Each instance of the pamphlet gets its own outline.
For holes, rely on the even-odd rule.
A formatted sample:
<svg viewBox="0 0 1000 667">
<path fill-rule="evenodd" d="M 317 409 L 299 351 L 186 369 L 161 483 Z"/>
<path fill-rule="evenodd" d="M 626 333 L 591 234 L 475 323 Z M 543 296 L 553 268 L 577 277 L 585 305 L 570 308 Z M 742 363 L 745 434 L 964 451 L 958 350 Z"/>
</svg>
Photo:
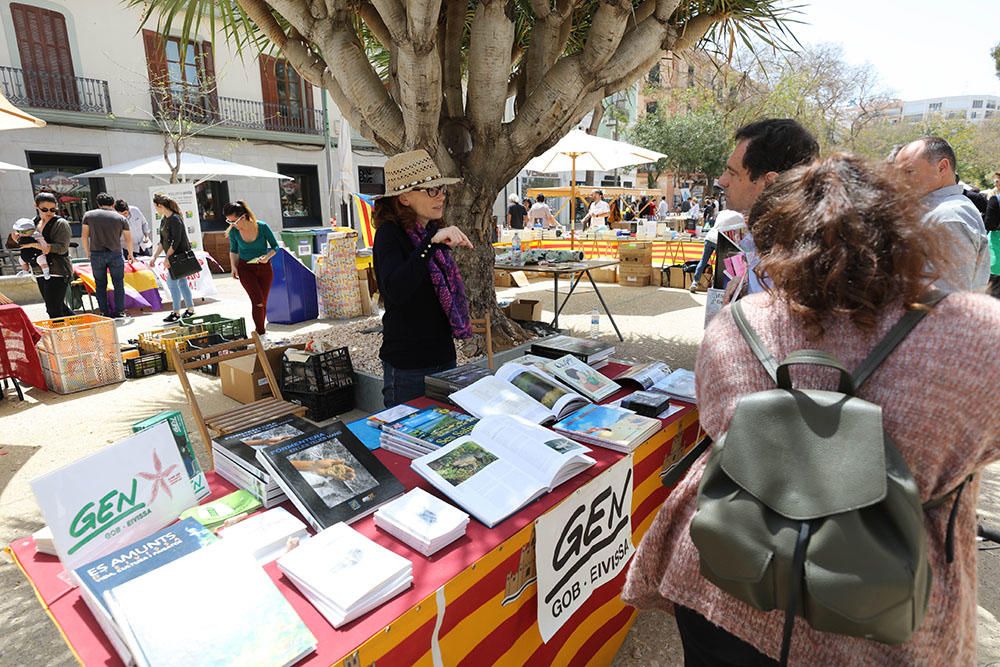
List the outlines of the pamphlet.
<svg viewBox="0 0 1000 667">
<path fill-rule="evenodd" d="M 615 382 L 574 356 L 568 354 L 558 359 L 549 361 L 545 367 L 556 379 L 593 401 L 598 402 L 619 391 L 620 387 Z"/>
</svg>

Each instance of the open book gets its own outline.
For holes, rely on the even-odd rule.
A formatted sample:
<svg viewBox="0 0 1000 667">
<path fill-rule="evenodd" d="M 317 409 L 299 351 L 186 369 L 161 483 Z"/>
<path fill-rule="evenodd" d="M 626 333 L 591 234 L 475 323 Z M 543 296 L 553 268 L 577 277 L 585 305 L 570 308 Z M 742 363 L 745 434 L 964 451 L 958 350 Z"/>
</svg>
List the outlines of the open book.
<svg viewBox="0 0 1000 667">
<path fill-rule="evenodd" d="M 694 372 L 686 369 L 676 369 L 666 377 L 655 383 L 649 390 L 664 394 L 672 398 L 678 399 L 687 402 L 696 403 L 696 397 L 695 376 Z"/>
<path fill-rule="evenodd" d="M 414 460 L 411 465 L 415 471 L 487 526 L 492 527 L 529 503 L 594 464 L 595 460 L 588 456 L 588 448 L 518 417 L 504 416 L 488 416 L 481 419 L 470 435 L 460 438 L 439 450 Z"/>
<path fill-rule="evenodd" d="M 452 394 L 451 400 L 466 411 L 480 418 L 492 415 L 516 415 L 538 424 L 554 421 L 581 408 L 589 402 L 586 398 L 572 391 L 537 367 L 526 366 L 512 361 L 500 367 L 493 376 L 484 377 L 471 385 Z"/>
<path fill-rule="evenodd" d="M 574 390 L 593 401 L 600 401 L 619 391 L 620 387 L 613 381 L 601 373 L 572 355 L 568 354 L 560 358 L 550 361 L 544 366 L 555 378 Z"/>
<path fill-rule="evenodd" d="M 668 377 L 671 372 L 671 368 L 662 362 L 657 361 L 648 363 L 634 365 L 624 372 L 618 375 L 614 381 L 626 387 L 629 382 L 638 385 L 641 390 L 649 390 L 658 382 Z"/>
</svg>

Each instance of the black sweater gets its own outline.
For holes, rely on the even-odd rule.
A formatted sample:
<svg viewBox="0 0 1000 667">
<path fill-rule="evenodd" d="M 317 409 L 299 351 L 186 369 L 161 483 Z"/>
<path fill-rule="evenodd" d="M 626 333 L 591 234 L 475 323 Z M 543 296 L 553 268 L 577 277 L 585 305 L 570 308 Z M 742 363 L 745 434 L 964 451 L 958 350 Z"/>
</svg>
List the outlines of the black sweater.
<svg viewBox="0 0 1000 667">
<path fill-rule="evenodd" d="M 191 250 L 191 246 L 183 223 L 177 215 L 173 214 L 162 219 L 159 227 L 161 246 L 165 254 L 171 248 L 173 248 L 173 253 L 183 253 Z"/>
<path fill-rule="evenodd" d="M 377 282 L 386 307 L 383 319 L 383 341 L 379 356 L 394 368 L 410 370 L 443 365 L 453 362 L 456 358 L 451 328 L 430 279 L 428 263 L 432 246 L 428 238 L 421 247 L 416 249 L 405 231 L 395 223 L 384 223 L 377 230 L 373 245 L 373 259 Z"/>
</svg>

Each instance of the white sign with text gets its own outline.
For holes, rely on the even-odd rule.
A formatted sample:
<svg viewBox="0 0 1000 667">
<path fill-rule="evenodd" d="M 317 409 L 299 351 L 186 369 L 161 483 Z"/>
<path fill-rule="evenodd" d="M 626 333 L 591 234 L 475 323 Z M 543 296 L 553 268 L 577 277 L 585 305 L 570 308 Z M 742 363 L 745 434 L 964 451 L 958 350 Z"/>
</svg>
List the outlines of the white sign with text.
<svg viewBox="0 0 1000 667">
<path fill-rule="evenodd" d="M 633 488 L 633 456 L 629 454 L 590 482 L 576 491 L 553 510 L 538 518 L 535 525 L 538 615 L 539 628 L 543 641 L 548 642 L 556 633 L 585 602 L 596 589 L 612 580 L 623 571 L 633 553 L 631 515 Z"/>
<path fill-rule="evenodd" d="M 201 227 L 199 210 L 195 185 L 188 183 L 176 183 L 153 186 L 149 188 L 149 198 L 154 226 L 152 237 L 155 243 L 159 238 L 159 224 L 160 218 L 156 212 L 156 207 L 152 202 L 154 195 L 158 193 L 164 194 L 175 200 L 178 204 L 182 213 L 181 217 L 187 233 L 189 241 L 193 249 L 199 250 L 203 248 Z"/>
</svg>

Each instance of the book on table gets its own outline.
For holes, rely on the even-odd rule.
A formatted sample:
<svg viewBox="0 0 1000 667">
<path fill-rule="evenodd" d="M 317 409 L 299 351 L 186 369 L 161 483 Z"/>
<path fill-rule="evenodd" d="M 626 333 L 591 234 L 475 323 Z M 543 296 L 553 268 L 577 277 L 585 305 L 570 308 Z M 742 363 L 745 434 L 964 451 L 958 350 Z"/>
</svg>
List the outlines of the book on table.
<svg viewBox="0 0 1000 667">
<path fill-rule="evenodd" d="M 218 534 L 224 541 L 254 556 L 259 565 L 263 565 L 276 559 L 301 541 L 310 537 L 306 524 L 281 507 L 276 507 L 243 520 L 235 524 L 220 530 Z"/>
<path fill-rule="evenodd" d="M 621 407 L 591 404 L 561 420 L 551 428 L 576 440 L 621 452 L 628 453 L 661 429 L 662 424 L 658 419 L 642 416 Z"/>
<path fill-rule="evenodd" d="M 567 354 L 571 354 L 585 363 L 592 365 L 607 361 L 608 357 L 615 352 L 615 347 L 599 341 L 573 337 L 564 335 L 560 335 L 555 337 L 533 342 L 530 349 L 531 354 L 553 359 L 559 358 Z"/>
<path fill-rule="evenodd" d="M 621 407 L 635 412 L 638 414 L 649 417 L 657 417 L 669 407 L 670 401 L 670 397 L 662 393 L 651 391 L 636 391 L 622 399 L 621 403 Z"/>
<path fill-rule="evenodd" d="M 316 426 L 299 417 L 288 415 L 216 438 L 211 445 L 216 457 L 216 473 L 239 488 L 248 490 L 260 499 L 266 508 L 274 507 L 287 499 L 285 493 L 269 473 L 256 458 L 257 451 L 295 437 L 316 431 Z"/>
<path fill-rule="evenodd" d="M 536 367 L 523 365 L 515 362 L 509 362 L 498 368 L 494 376 L 484 377 L 466 388 L 452 394 L 451 400 L 468 412 L 480 418 L 492 415 L 517 415 L 537 424 L 552 422 L 578 409 L 589 402 L 587 398 L 573 391 L 544 371 Z"/>
<path fill-rule="evenodd" d="M 403 486 L 387 469 L 342 422 L 337 421 L 312 433 L 298 436 L 256 452 L 258 459 L 313 528 L 318 531 L 340 522 L 351 522 L 373 512 L 382 504 L 403 493 Z"/>
<path fill-rule="evenodd" d="M 437 400 L 447 400 L 452 393 L 470 385 L 474 382 L 493 373 L 488 367 L 477 364 L 467 364 L 451 369 L 439 372 L 425 377 L 425 396 Z"/>
<path fill-rule="evenodd" d="M 233 666 L 290 666 L 315 650 L 318 642 L 270 578 L 249 554 L 220 541 L 164 565 L 104 593 L 105 600 L 139 667 L 182 664 L 186 667 Z M 211 593 L 210 604 L 205 596 Z"/>
<path fill-rule="evenodd" d="M 597 402 L 604 400 L 621 389 L 616 383 L 598 371 L 572 355 L 567 354 L 557 359 L 548 361 L 544 367 L 553 377 L 577 392 L 591 400 Z"/>
<path fill-rule="evenodd" d="M 381 429 L 387 424 L 393 423 L 403 418 L 419 411 L 419 409 L 406 404 L 401 404 L 370 415 L 366 419 L 367 424 L 374 428 Z"/>
<path fill-rule="evenodd" d="M 379 443 L 383 449 L 410 458 L 415 458 L 435 450 L 461 436 L 469 434 L 478 421 L 475 417 L 443 407 L 429 407 L 417 411 L 394 422 L 383 425 Z"/>
<path fill-rule="evenodd" d="M 217 541 L 216 536 L 193 518 L 188 518 L 171 525 L 144 538 L 73 570 L 72 577 L 76 580 L 82 598 L 124 663 L 128 665 L 134 662 L 132 654 L 104 599 L 104 593 Z"/>
<path fill-rule="evenodd" d="M 418 487 L 398 498 L 382 506 L 374 515 L 375 525 L 426 556 L 429 556 L 465 534 L 469 518 L 468 514 Z"/>
<path fill-rule="evenodd" d="M 652 386 L 651 390 L 685 402 L 693 403 L 697 403 L 696 392 L 696 384 L 694 372 L 686 369 L 676 369 L 666 377 L 662 379 Z"/>
<path fill-rule="evenodd" d="M 411 561 L 376 543 L 343 523 L 337 523 L 323 530 L 277 560 L 279 568 L 334 627 L 338 628 L 379 606 L 410 587 L 413 581 Z"/>
<path fill-rule="evenodd" d="M 414 460 L 410 466 L 440 491 L 488 527 L 492 527 L 531 502 L 594 464 L 595 460 L 588 455 L 588 448 L 519 417 L 509 416 L 488 416 L 482 418 L 469 436 L 462 437 L 437 451 Z"/>
<path fill-rule="evenodd" d="M 615 377 L 614 381 L 623 386 L 627 386 L 630 384 L 636 385 L 643 390 L 649 390 L 657 383 L 668 377 L 671 372 L 670 367 L 661 361 L 652 362 L 634 365 L 627 370 Z"/>
</svg>

